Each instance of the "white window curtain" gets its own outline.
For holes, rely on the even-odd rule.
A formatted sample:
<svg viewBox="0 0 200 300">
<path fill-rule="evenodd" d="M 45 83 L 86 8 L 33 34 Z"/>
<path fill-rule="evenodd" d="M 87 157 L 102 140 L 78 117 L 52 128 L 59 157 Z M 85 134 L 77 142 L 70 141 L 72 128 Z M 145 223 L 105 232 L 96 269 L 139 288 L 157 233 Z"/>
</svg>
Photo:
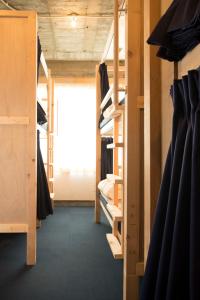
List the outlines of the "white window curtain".
<svg viewBox="0 0 200 300">
<path fill-rule="evenodd" d="M 55 96 L 57 104 L 56 124 L 55 149 L 55 171 L 59 173 L 64 171 L 71 174 L 88 175 L 93 175 L 95 172 L 95 149 L 96 145 L 95 141 L 96 137 L 96 112 L 95 90 L 93 86 L 76 84 L 65 85 L 56 85 Z"/>
</svg>

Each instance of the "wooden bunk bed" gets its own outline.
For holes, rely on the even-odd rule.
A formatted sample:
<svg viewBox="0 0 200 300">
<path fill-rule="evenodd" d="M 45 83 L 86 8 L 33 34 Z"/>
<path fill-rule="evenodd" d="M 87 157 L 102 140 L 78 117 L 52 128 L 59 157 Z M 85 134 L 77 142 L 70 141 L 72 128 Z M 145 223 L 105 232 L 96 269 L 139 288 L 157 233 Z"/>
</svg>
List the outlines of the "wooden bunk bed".
<svg viewBox="0 0 200 300">
<path fill-rule="evenodd" d="M 27 257 L 26 261 L 28 265 L 34 265 L 36 262 L 36 179 L 36 165 L 37 161 L 36 148 L 36 96 L 37 74 L 37 17 L 35 12 L 4 11 L 0 11 L 0 28 L 1 42 L 0 71 L 1 93 L 0 99 L 1 153 L 0 183 L 1 187 L 0 212 L 0 233 L 27 233 Z"/>
<path fill-rule="evenodd" d="M 47 131 L 44 136 L 46 142 L 47 156 L 47 160 L 45 164 L 46 168 L 47 178 L 49 187 L 50 195 L 53 202 L 54 196 L 54 80 L 51 75 L 51 70 L 47 67 L 43 54 L 41 56 L 41 64 L 43 67 L 45 77 L 43 77 L 39 79 L 39 83 L 44 84 L 47 90 L 47 96 L 45 99 L 41 99 L 46 102 L 46 113 L 48 121 Z"/>
<path fill-rule="evenodd" d="M 118 2 L 115 1 L 115 18 L 111 29 L 110 38 L 113 39 L 113 29 L 116 34 L 114 34 L 114 65 L 112 69 L 113 73 L 113 84 L 110 88 L 102 101 L 101 100 L 99 70 L 99 66 L 96 67 L 97 109 L 97 157 L 100 157 L 97 161 L 97 188 L 96 211 L 96 222 L 100 222 L 100 206 L 105 214 L 112 228 L 112 234 L 107 234 L 106 236 L 114 257 L 115 259 L 123 259 L 123 240 L 124 242 L 123 233 L 123 165 L 124 159 L 123 155 L 124 127 L 124 103 L 120 103 L 119 98 L 119 92 L 125 92 L 125 89 L 119 88 L 119 45 L 119 11 Z M 113 138 L 113 143 L 108 145 L 107 148 L 113 150 L 113 174 L 107 174 L 107 178 L 103 180 L 108 182 L 109 184 L 113 185 L 113 197 L 109 199 L 103 192 L 102 189 L 99 193 L 100 171 L 101 157 L 101 140 L 104 136 Z M 112 99 L 110 106 L 108 106 L 104 112 L 106 116 L 100 124 L 98 124 L 100 116 L 103 112 L 102 111 L 105 107 L 110 99 Z M 111 44 L 108 40 L 101 62 L 102 63 L 106 60 L 106 56 L 108 53 Z M 119 167 L 119 149 L 122 149 L 121 165 Z M 119 186 L 121 186 L 121 191 L 119 194 Z"/>
<path fill-rule="evenodd" d="M 139 277 L 142 276 L 144 267 L 144 229 L 143 225 L 144 219 L 143 213 L 144 199 L 144 128 L 144 114 L 143 57 L 143 5 L 141 1 L 122 1 L 118 7 L 118 1 L 116 0 L 114 21 L 109 38 L 114 38 L 114 81 L 113 89 L 108 92 L 107 99 L 113 91 L 114 97 L 115 112 L 111 118 L 112 120 L 99 130 L 98 125 L 96 133 L 97 137 L 96 146 L 97 146 L 96 161 L 96 188 L 95 217 L 96 223 L 100 223 L 100 207 L 102 207 L 112 227 L 112 234 L 107 237 L 112 251 L 115 258 L 124 258 L 123 295 L 123 300 L 139 299 Z M 112 135 L 115 141 L 112 146 L 114 159 L 114 175 L 122 174 L 120 181 L 115 181 L 111 178 L 115 184 L 114 202 L 116 207 L 120 210 L 114 210 L 113 216 L 107 212 L 101 203 L 98 186 L 100 180 L 101 158 L 101 136 Z M 119 81 L 119 73 L 118 20 L 119 12 L 125 12 L 125 29 L 126 33 L 125 44 L 125 102 L 123 109 L 118 105 Z M 99 120 L 100 114 L 100 81 L 97 65 L 96 69 L 97 107 L 97 120 Z M 118 170 L 118 149 L 123 148 L 123 163 L 122 170 Z M 117 185 L 119 184 L 123 186 L 122 207 L 117 207 L 119 203 Z M 119 119 L 123 118 L 121 132 L 123 138 L 119 140 L 120 132 Z M 121 238 L 119 238 L 119 234 L 117 226 L 120 222 L 121 226 Z M 114 222 L 116 211 L 120 213 L 118 221 Z M 103 62 L 108 51 L 108 47 L 104 52 Z M 111 44 L 108 41 L 106 48 Z"/>
</svg>

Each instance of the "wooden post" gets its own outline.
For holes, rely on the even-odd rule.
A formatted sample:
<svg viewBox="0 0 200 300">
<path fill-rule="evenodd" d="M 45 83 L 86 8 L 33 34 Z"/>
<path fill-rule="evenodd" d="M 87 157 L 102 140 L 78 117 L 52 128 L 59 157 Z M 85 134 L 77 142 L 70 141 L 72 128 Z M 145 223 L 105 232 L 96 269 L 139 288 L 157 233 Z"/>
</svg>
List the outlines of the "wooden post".
<svg viewBox="0 0 200 300">
<path fill-rule="evenodd" d="M 148 45 L 146 41 L 160 17 L 160 0 L 150 1 L 152 0 L 146 0 L 144 6 L 144 71 L 144 135 L 144 151 L 145 155 L 144 168 L 144 174 L 145 178 L 144 185 L 144 256 L 145 263 L 147 257 L 154 214 L 156 204 L 160 185 L 161 175 L 161 78 L 161 66 L 160 59 L 156 57 L 157 49 Z"/>
<path fill-rule="evenodd" d="M 118 105 L 118 100 L 119 78 L 119 9 L 118 0 L 114 0 L 114 54 L 114 65 L 113 84 L 114 88 L 113 92 L 114 100 L 114 104 L 117 109 Z"/>
<path fill-rule="evenodd" d="M 101 102 L 100 89 L 100 82 L 99 65 L 97 65 L 96 68 L 96 191 L 95 210 L 95 221 L 96 223 L 100 223 L 100 209 L 101 211 L 100 204 L 99 193 L 98 186 L 99 181 L 100 183 L 101 177 L 101 139 L 100 130 L 98 124 L 100 116 L 100 106 Z"/>
<path fill-rule="evenodd" d="M 143 11 L 142 1 L 138 0 L 127 0 L 126 4 L 126 82 L 127 92 L 125 106 L 125 159 L 124 182 L 125 180 L 124 203 L 124 285 L 123 300 L 138 300 L 139 296 L 139 282 L 136 268 L 139 261 L 139 224 L 140 220 L 139 216 L 140 192 L 140 120 L 137 102 L 138 96 L 143 95 L 143 48 L 141 40 L 141 36 L 143 36 L 143 26 L 142 9 Z"/>
</svg>

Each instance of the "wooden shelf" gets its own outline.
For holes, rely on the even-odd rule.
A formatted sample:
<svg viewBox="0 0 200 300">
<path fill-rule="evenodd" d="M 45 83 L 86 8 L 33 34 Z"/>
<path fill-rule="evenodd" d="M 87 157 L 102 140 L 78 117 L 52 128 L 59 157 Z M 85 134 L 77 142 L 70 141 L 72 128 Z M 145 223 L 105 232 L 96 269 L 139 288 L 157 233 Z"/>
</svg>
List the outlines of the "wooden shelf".
<svg viewBox="0 0 200 300">
<path fill-rule="evenodd" d="M 113 174 L 107 174 L 107 179 L 114 184 L 123 184 L 123 180 L 120 176 L 116 176 Z"/>
<path fill-rule="evenodd" d="M 113 255 L 115 259 L 123 259 L 123 255 L 121 246 L 117 238 L 112 234 L 106 234 L 106 237 L 108 241 L 110 247 Z"/>
<path fill-rule="evenodd" d="M 107 145 L 107 149 L 112 149 L 119 148 L 123 148 L 124 147 L 124 143 L 115 143 Z"/>
<path fill-rule="evenodd" d="M 110 214 L 112 217 L 114 221 L 119 222 L 123 221 L 123 215 L 121 210 L 116 206 L 111 204 L 107 204 L 107 209 Z"/>
</svg>

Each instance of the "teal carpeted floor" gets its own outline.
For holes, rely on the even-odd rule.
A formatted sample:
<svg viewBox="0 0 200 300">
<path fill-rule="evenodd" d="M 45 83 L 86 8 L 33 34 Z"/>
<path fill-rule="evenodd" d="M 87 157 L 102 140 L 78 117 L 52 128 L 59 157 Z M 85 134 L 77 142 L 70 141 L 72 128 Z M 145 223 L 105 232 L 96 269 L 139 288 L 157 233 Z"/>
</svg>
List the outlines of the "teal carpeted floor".
<svg viewBox="0 0 200 300">
<path fill-rule="evenodd" d="M 37 264 L 35 267 L 29 268 L 24 265 L 25 259 L 25 235 L 21 234 L 8 235 L 0 234 L 0 299 L 3 300 L 113 300 L 122 300 L 122 273 L 123 266 L 122 261 L 118 261 L 114 260 L 106 240 L 105 234 L 111 231 L 110 227 L 104 218 L 99 226 L 93 223 L 93 217 L 94 209 L 90 207 L 60 207 L 55 209 L 55 213 L 43 222 L 42 228 L 38 232 L 38 243 Z"/>
</svg>

